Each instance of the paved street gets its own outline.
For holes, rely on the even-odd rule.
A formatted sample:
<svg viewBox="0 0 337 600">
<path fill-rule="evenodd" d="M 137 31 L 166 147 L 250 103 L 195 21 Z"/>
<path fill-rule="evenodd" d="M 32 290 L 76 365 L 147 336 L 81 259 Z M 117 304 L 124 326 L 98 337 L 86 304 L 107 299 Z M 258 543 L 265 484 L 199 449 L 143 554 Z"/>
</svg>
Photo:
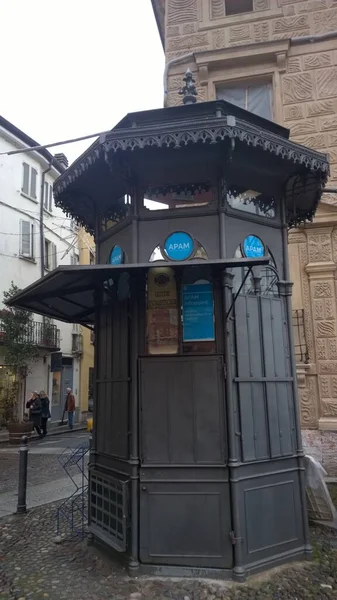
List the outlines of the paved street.
<svg viewBox="0 0 337 600">
<path fill-rule="evenodd" d="M 62 544 L 55 543 L 55 519 L 57 503 L 33 509 L 26 515 L 18 515 L 0 519 L 0 600 L 178 600 L 324 600 L 337 598 L 337 552 L 331 547 L 336 540 L 318 528 L 312 530 L 312 539 L 314 546 L 314 561 L 302 564 L 296 564 L 252 578 L 244 585 L 216 581 L 154 578 L 138 577 L 130 578 L 124 569 L 97 548 L 70 537 L 67 528 L 63 530 Z"/>
<path fill-rule="evenodd" d="M 252 578 L 243 586 L 228 582 L 140 577 L 130 578 L 125 570 L 95 546 L 91 546 L 72 535 L 65 519 L 61 523 L 61 536 L 56 538 L 56 512 L 61 500 L 70 495 L 74 490 L 74 485 L 66 478 L 57 458 L 60 453 L 68 448 L 74 448 L 88 440 L 88 434 L 81 432 L 52 437 L 31 443 L 29 452 L 28 497 L 29 511 L 24 515 L 12 515 L 16 508 L 18 468 L 18 448 L 0 447 L 0 470 L 1 476 L 0 515 L 0 600 L 124 600 L 324 600 L 337 598 L 337 546 L 336 531 L 316 526 L 311 531 L 314 554 L 312 562 L 287 566 Z M 332 498 L 336 504 L 337 488 L 332 486 Z"/>
<path fill-rule="evenodd" d="M 89 435 L 84 431 L 47 437 L 42 440 L 34 440 L 29 443 L 27 490 L 27 506 L 32 507 L 62 499 L 70 495 L 74 490 L 74 485 L 64 472 L 57 459 L 62 452 L 68 452 L 67 447 L 72 449 L 88 441 Z M 18 447 L 0 445 L 0 517 L 12 514 L 15 510 L 17 501 L 19 458 Z M 82 476 L 77 473 L 74 467 L 75 481 L 79 484 Z"/>
</svg>

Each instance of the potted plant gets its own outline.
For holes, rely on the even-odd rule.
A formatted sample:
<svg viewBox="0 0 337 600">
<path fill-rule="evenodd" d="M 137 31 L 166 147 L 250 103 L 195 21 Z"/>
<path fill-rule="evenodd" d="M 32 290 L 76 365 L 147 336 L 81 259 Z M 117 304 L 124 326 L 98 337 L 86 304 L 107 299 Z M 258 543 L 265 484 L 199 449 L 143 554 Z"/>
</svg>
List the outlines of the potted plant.
<svg viewBox="0 0 337 600">
<path fill-rule="evenodd" d="M 8 369 L 8 375 L 11 383 L 7 387 L 2 394 L 2 405 L 3 421 L 5 414 L 5 419 L 9 433 L 10 443 L 19 443 L 22 435 L 30 436 L 32 430 L 32 426 L 28 419 L 24 418 L 24 412 L 26 389 L 26 379 L 31 363 L 35 361 L 38 357 L 38 348 L 31 333 L 32 331 L 32 316 L 30 312 L 16 307 L 9 307 L 1 312 L 2 330 L 4 333 L 4 359 Z M 20 291 L 18 287 L 12 281 L 10 289 L 3 293 L 4 304 Z"/>
</svg>

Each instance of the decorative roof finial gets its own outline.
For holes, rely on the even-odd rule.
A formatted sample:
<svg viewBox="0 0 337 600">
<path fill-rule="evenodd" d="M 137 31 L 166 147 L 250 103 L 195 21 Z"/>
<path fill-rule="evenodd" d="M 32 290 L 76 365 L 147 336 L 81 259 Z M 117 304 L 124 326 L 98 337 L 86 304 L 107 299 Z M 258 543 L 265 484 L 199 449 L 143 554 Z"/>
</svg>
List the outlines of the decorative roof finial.
<svg viewBox="0 0 337 600">
<path fill-rule="evenodd" d="M 183 96 L 183 102 L 185 105 L 189 104 L 193 104 L 197 102 L 197 91 L 195 85 L 195 81 L 192 73 L 190 69 L 188 68 L 183 79 L 185 85 L 178 91 L 179 95 Z"/>
</svg>

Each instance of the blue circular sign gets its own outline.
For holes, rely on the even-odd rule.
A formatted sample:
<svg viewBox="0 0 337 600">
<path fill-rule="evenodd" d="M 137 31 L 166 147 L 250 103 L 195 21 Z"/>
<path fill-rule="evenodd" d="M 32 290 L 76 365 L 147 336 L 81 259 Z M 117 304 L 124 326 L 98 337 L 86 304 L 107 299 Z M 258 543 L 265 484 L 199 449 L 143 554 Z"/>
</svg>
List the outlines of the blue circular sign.
<svg viewBox="0 0 337 600">
<path fill-rule="evenodd" d="M 124 254 L 122 249 L 119 245 L 115 245 L 112 249 L 110 255 L 110 261 L 109 259 L 110 264 L 117 265 L 122 264 L 124 260 Z"/>
<path fill-rule="evenodd" d="M 248 258 L 262 258 L 265 254 L 265 248 L 263 243 L 260 238 L 254 235 L 250 235 L 245 238 L 242 247 L 244 256 Z"/>
<path fill-rule="evenodd" d="M 167 237 L 164 246 L 164 250 L 168 258 L 174 261 L 182 261 L 186 260 L 193 254 L 194 250 L 194 241 L 192 237 L 188 234 L 184 232 L 176 232 Z"/>
</svg>

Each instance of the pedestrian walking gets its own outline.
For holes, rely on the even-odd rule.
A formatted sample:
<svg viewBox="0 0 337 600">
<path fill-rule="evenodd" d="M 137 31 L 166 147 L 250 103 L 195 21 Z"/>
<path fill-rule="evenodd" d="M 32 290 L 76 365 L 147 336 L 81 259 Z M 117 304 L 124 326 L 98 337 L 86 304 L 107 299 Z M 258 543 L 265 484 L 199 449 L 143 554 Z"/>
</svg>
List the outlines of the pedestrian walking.
<svg viewBox="0 0 337 600">
<path fill-rule="evenodd" d="M 40 439 L 43 437 L 41 431 L 41 420 L 42 410 L 40 397 L 38 392 L 34 391 L 29 399 L 26 404 L 26 408 L 29 409 L 29 417 L 33 424 L 33 429 L 35 429 Z"/>
<path fill-rule="evenodd" d="M 75 407 L 75 398 L 73 393 L 72 392 L 71 388 L 67 388 L 67 394 L 65 406 L 65 410 L 67 411 L 68 415 L 68 423 L 69 429 L 73 429 L 73 423 Z"/>
<path fill-rule="evenodd" d="M 51 416 L 50 411 L 50 403 L 49 399 L 44 390 L 41 390 L 39 396 L 40 396 L 41 404 L 41 420 L 43 437 L 47 435 L 47 424 L 48 420 Z"/>
</svg>

